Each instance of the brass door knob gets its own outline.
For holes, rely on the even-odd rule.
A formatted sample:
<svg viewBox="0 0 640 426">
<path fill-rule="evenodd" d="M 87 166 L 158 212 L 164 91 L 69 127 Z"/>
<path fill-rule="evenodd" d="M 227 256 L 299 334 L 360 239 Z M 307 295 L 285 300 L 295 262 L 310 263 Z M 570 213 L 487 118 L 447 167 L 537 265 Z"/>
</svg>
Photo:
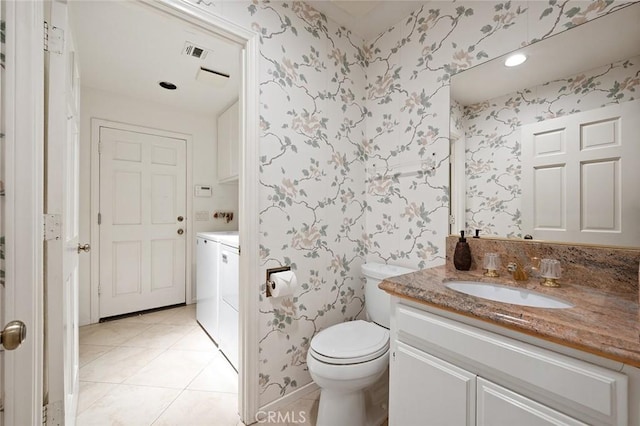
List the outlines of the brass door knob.
<svg viewBox="0 0 640 426">
<path fill-rule="evenodd" d="M 78 244 L 77 251 L 79 254 L 81 251 L 88 252 L 92 249 L 91 248 L 89 244 L 83 244 L 85 245 Z"/>
<path fill-rule="evenodd" d="M 26 326 L 22 321 L 16 320 L 8 323 L 0 333 L 0 342 L 3 346 L 5 350 L 14 350 L 19 347 L 26 337 L 27 330 Z"/>
<path fill-rule="evenodd" d="M 181 228 L 177 230 L 178 235 L 182 235 L 184 234 L 184 230 Z"/>
</svg>

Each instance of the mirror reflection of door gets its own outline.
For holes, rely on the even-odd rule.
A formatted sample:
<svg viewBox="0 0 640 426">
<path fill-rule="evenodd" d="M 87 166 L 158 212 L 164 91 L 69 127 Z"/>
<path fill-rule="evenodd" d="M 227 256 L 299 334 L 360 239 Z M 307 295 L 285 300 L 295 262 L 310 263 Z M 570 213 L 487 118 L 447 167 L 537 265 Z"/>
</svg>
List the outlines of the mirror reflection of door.
<svg viewBox="0 0 640 426">
<path fill-rule="evenodd" d="M 640 210 L 640 193 L 636 187 L 640 179 L 640 167 L 631 160 L 640 158 L 640 146 L 635 135 L 640 135 L 640 101 L 633 101 L 522 126 L 522 229 L 537 239 L 560 241 L 570 241 L 594 244 L 640 246 L 640 222 L 637 215 Z"/>
</svg>

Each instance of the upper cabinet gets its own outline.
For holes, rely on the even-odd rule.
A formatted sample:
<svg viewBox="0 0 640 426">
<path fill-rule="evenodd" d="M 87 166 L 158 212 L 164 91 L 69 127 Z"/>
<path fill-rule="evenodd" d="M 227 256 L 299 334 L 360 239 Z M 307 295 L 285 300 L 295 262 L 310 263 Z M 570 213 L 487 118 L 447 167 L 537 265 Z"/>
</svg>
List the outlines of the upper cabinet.
<svg viewBox="0 0 640 426">
<path fill-rule="evenodd" d="M 219 182 L 233 182 L 238 181 L 239 161 L 240 128 L 239 111 L 239 103 L 237 101 L 221 114 L 217 119 L 217 173 Z"/>
</svg>

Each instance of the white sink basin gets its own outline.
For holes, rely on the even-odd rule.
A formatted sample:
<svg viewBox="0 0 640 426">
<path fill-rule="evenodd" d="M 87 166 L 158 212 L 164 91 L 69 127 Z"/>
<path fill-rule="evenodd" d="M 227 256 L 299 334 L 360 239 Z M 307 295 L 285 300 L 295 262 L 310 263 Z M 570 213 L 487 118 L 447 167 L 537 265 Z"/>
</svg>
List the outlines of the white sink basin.
<svg viewBox="0 0 640 426">
<path fill-rule="evenodd" d="M 453 281 L 446 283 L 446 287 L 456 291 L 477 297 L 499 302 L 533 307 L 557 309 L 573 308 L 573 304 L 558 298 L 529 290 L 489 283 L 468 281 Z"/>
</svg>

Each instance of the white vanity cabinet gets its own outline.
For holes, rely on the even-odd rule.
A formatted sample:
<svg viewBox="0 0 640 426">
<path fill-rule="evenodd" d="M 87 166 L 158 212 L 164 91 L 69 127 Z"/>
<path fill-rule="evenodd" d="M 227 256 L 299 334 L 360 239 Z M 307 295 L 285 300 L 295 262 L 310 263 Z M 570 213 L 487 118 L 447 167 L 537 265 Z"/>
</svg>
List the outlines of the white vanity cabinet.
<svg viewBox="0 0 640 426">
<path fill-rule="evenodd" d="M 444 426 L 474 425 L 481 426 L 512 425 L 611 425 L 626 426 L 628 422 L 628 380 L 626 376 L 613 370 L 476 327 L 472 319 L 458 320 L 455 314 L 448 313 L 392 297 L 389 425 L 394 426 L 429 424 Z"/>
<path fill-rule="evenodd" d="M 389 425 L 420 425 L 425 424 L 466 426 L 475 425 L 475 411 L 476 375 L 472 373 L 401 342 L 395 341 L 395 347 L 390 366 L 390 412 Z"/>
</svg>

